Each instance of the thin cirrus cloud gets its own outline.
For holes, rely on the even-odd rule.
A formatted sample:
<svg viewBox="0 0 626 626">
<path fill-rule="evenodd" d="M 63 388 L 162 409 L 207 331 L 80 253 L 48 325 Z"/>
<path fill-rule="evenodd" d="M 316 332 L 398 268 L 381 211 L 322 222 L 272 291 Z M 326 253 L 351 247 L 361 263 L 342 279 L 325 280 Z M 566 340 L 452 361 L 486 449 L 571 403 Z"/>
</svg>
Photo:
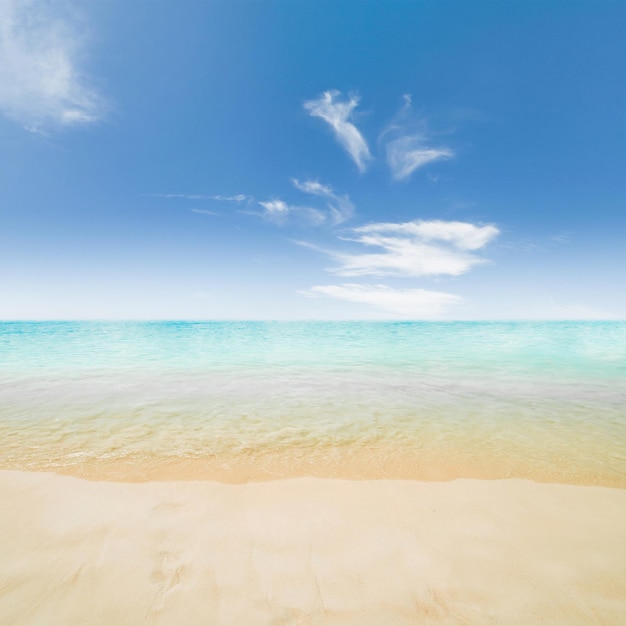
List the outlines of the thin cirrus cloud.
<svg viewBox="0 0 626 626">
<path fill-rule="evenodd" d="M 448 222 L 439 220 L 425 221 L 416 220 L 404 223 L 376 223 L 353 229 L 350 236 L 344 236 L 344 240 L 370 248 L 378 248 L 379 252 L 349 252 L 329 250 L 322 250 L 339 264 L 328 271 L 337 275 L 349 277 L 366 276 L 390 276 L 411 277 L 434 276 L 458 276 L 487 260 L 474 253 L 491 241 L 500 232 L 494 225 L 478 225 L 462 222 Z M 301 242 L 299 244 L 314 248 L 311 244 Z"/>
<path fill-rule="evenodd" d="M 341 300 L 370 305 L 385 312 L 400 316 L 414 318 L 437 318 L 451 306 L 459 304 L 463 301 L 461 297 L 453 294 L 419 289 L 394 289 L 381 284 L 369 285 L 348 283 L 339 285 L 327 285 L 315 286 L 301 293 L 310 297 L 325 296 Z"/>
<path fill-rule="evenodd" d="M 279 198 L 257 202 L 263 209 L 261 216 L 265 219 L 280 225 L 284 225 L 293 218 L 301 223 L 316 226 L 327 223 L 336 225 L 344 222 L 354 215 L 354 206 L 347 195 L 339 195 L 329 186 L 313 180 L 301 181 L 297 179 L 291 179 L 292 184 L 297 190 L 312 196 L 320 197 L 326 199 L 326 207 L 322 209 L 305 205 L 295 204 L 290 204 Z"/>
<path fill-rule="evenodd" d="M 206 195 L 202 194 L 195 194 L 173 193 L 166 194 L 154 194 L 156 197 L 160 197 L 168 199 L 177 199 L 200 200 L 204 200 L 213 199 L 213 196 Z"/>
<path fill-rule="evenodd" d="M 272 221 L 284 221 L 293 209 L 293 208 L 283 201 L 278 199 L 267 201 L 260 201 L 259 204 L 264 210 L 264 217 Z"/>
<path fill-rule="evenodd" d="M 304 107 L 311 116 L 321 118 L 330 125 L 339 144 L 346 150 L 361 172 L 365 171 L 368 163 L 372 158 L 368 145 L 360 132 L 351 121 L 352 115 L 359 102 L 359 97 L 352 96 L 346 100 L 340 100 L 341 94 L 338 90 L 330 90 L 323 93 L 319 98 L 305 102 Z"/>
<path fill-rule="evenodd" d="M 381 135 L 381 141 L 384 138 L 387 162 L 395 181 L 408 180 L 414 171 L 432 162 L 451 159 L 456 155 L 450 148 L 443 146 L 436 147 L 432 146 L 425 128 L 424 122 L 416 117 L 412 110 L 411 95 L 404 95 L 405 103 L 393 123 L 386 128 Z"/>
<path fill-rule="evenodd" d="M 450 159 L 455 155 L 450 149 L 444 148 L 430 148 L 425 146 L 423 137 L 419 135 L 410 135 L 391 140 L 386 146 L 387 162 L 391 170 L 394 180 L 407 180 L 415 170 L 435 161 L 446 160 Z"/>
<path fill-rule="evenodd" d="M 335 193 L 331 187 L 312 180 L 300 181 L 297 179 L 292 179 L 292 183 L 296 189 L 304 193 L 324 198 L 327 200 L 327 205 L 332 223 L 337 224 L 343 223 L 351 218 L 354 214 L 354 206 L 347 194 L 342 196 Z"/>
<path fill-rule="evenodd" d="M 450 243 L 463 250 L 476 250 L 483 247 L 499 234 L 498 228 L 493 225 L 478 226 L 466 222 L 435 220 L 427 221 L 417 220 L 403 223 L 375 223 L 355 228 L 354 232 L 365 234 L 372 233 L 387 233 L 412 236 L 427 241 L 438 240 Z"/>
<path fill-rule="evenodd" d="M 83 39 L 69 14 L 63 12 L 63 4 L 42 0 L 0 0 L 0 112 L 32 132 L 42 132 L 49 127 L 64 127 L 84 125 L 98 121 L 103 117 L 106 107 L 104 100 L 89 85 L 79 70 L 77 61 Z"/>
<path fill-rule="evenodd" d="M 244 194 L 237 194 L 229 196 L 221 195 L 216 195 L 208 197 L 213 200 L 219 201 L 223 201 L 239 203 L 250 201 L 253 199 L 252 197 Z"/>
<path fill-rule="evenodd" d="M 194 209 L 191 209 L 192 212 L 200 214 L 204 214 L 214 216 L 219 214 L 213 211 L 202 209 L 192 208 Z"/>
<path fill-rule="evenodd" d="M 326 220 L 326 216 L 320 211 L 311 207 L 295 205 L 291 205 L 280 199 L 274 199 L 267 201 L 260 201 L 258 204 L 263 208 L 262 217 L 269 221 L 279 225 L 285 225 L 290 218 L 294 217 L 307 223 L 315 225 L 319 225 Z"/>
<path fill-rule="evenodd" d="M 238 194 L 230 196 L 218 195 L 195 194 L 177 193 L 169 193 L 167 194 L 154 194 L 158 197 L 169 199 L 205 200 L 225 201 L 239 203 L 252 200 L 252 197 L 242 194 Z"/>
</svg>

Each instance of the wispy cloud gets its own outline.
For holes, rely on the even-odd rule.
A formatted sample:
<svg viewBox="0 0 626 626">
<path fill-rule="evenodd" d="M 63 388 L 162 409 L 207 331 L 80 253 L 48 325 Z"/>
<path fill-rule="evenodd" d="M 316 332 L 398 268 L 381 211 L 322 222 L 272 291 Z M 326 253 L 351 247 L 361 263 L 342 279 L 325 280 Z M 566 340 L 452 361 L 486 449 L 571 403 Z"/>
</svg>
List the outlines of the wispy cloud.
<svg viewBox="0 0 626 626">
<path fill-rule="evenodd" d="M 385 223 L 371 224 L 352 230 L 350 236 L 343 236 L 344 240 L 365 246 L 379 248 L 381 252 L 362 252 L 324 251 L 339 263 L 338 267 L 332 268 L 330 272 L 343 276 L 404 276 L 415 277 L 422 276 L 461 275 L 476 265 L 484 263 L 485 259 L 472 252 L 483 247 L 500 232 L 494 225 L 479 226 L 463 222 L 435 221 L 417 221 L 402 223 Z"/>
<path fill-rule="evenodd" d="M 235 194 L 237 195 L 226 196 L 222 195 L 218 195 L 210 196 L 210 199 L 218 201 L 223 201 L 239 203 L 246 202 L 254 199 L 250 196 L 242 194 Z"/>
<path fill-rule="evenodd" d="M 106 107 L 104 101 L 88 84 L 78 67 L 78 58 L 83 41 L 73 17 L 67 10 L 65 3 L 56 3 L 49 0 L 0 0 L 0 112 L 32 131 L 41 132 L 51 126 L 74 126 L 96 122 L 102 118 Z"/>
<path fill-rule="evenodd" d="M 386 150 L 387 162 L 395 180 L 407 180 L 415 170 L 435 161 L 446 160 L 454 158 L 454 152 L 449 148 L 443 146 L 435 147 L 431 146 L 428 135 L 422 122 L 416 119 L 412 112 L 411 97 L 405 94 L 405 104 L 392 124 L 385 129 L 381 135 L 386 144 Z"/>
<path fill-rule="evenodd" d="M 310 297 L 321 296 L 326 296 L 342 300 L 366 304 L 386 312 L 401 316 L 413 318 L 428 318 L 439 317 L 448 307 L 461 303 L 463 299 L 457 295 L 420 289 L 394 289 L 384 285 L 366 285 L 347 283 L 349 284 L 315 286 L 301 293 Z"/>
<path fill-rule="evenodd" d="M 261 215 L 264 219 L 275 223 L 279 225 L 285 225 L 290 218 L 294 217 L 309 224 L 318 225 L 322 223 L 326 220 L 326 216 L 320 211 L 311 207 L 296 205 L 291 205 L 280 199 L 273 199 L 268 201 L 261 201 L 257 203 L 264 209 Z"/>
<path fill-rule="evenodd" d="M 213 199 L 213 196 L 206 195 L 202 194 L 195 194 L 173 193 L 167 194 L 154 194 L 154 197 L 157 197 L 169 199 L 177 199 L 200 200 L 206 200 Z"/>
<path fill-rule="evenodd" d="M 324 185 L 316 181 L 309 180 L 305 181 L 300 181 L 297 179 L 292 179 L 293 185 L 299 190 L 306 193 L 323 197 L 329 197 L 334 198 L 335 194 L 330 186 Z"/>
<path fill-rule="evenodd" d="M 352 217 L 354 213 L 354 206 L 350 199 L 347 195 L 337 195 L 331 187 L 312 180 L 300 181 L 296 179 L 292 179 L 293 185 L 302 192 L 324 198 L 328 200 L 327 206 L 330 212 L 332 224 L 338 224 L 343 223 Z"/>
<path fill-rule="evenodd" d="M 196 213 L 210 215 L 214 216 L 219 214 L 213 211 L 202 209 L 193 208 L 191 211 Z"/>
<path fill-rule="evenodd" d="M 204 200 L 210 200 L 240 203 L 253 200 L 251 196 L 240 194 L 230 196 L 218 195 L 179 193 L 170 193 L 166 194 L 154 194 L 155 197 L 158 197 L 170 199 Z"/>
<path fill-rule="evenodd" d="M 346 100 L 340 100 L 341 93 L 336 90 L 330 90 L 325 92 L 317 99 L 305 102 L 304 107 L 312 117 L 320 117 L 330 125 L 338 142 L 349 154 L 361 172 L 365 171 L 368 163 L 372 158 L 367 143 L 355 125 L 350 121 L 353 111 L 359 103 L 359 97 L 353 96 Z"/>
<path fill-rule="evenodd" d="M 264 209 L 261 213 L 253 211 L 243 211 L 250 214 L 259 215 L 265 219 L 281 226 L 293 221 L 314 226 L 318 226 L 325 223 L 338 224 L 343 222 L 350 218 L 354 212 L 354 207 L 348 196 L 336 194 L 331 187 L 312 180 L 301 181 L 293 178 L 292 183 L 296 189 L 304 193 L 326 199 L 327 203 L 324 209 L 298 204 L 291 204 L 277 197 L 256 203 Z"/>
<path fill-rule="evenodd" d="M 264 210 L 264 217 L 272 221 L 280 222 L 284 222 L 289 214 L 293 209 L 283 201 L 278 199 L 268 201 L 262 201 L 258 203 Z"/>
<path fill-rule="evenodd" d="M 427 221 L 417 220 L 403 223 L 375 223 L 355 228 L 354 232 L 367 234 L 372 233 L 389 233 L 412 236 L 427 241 L 437 240 L 450 243 L 462 250 L 476 250 L 483 247 L 499 233 L 498 228 L 493 225 L 478 226 L 466 222 L 435 220 Z"/>
<path fill-rule="evenodd" d="M 402 136 L 390 141 L 386 147 L 387 161 L 395 180 L 403 180 L 408 179 L 415 170 L 429 163 L 439 160 L 449 159 L 453 157 L 454 153 L 450 150 L 446 148 L 429 148 L 424 145 L 424 138 L 418 135 Z"/>
</svg>

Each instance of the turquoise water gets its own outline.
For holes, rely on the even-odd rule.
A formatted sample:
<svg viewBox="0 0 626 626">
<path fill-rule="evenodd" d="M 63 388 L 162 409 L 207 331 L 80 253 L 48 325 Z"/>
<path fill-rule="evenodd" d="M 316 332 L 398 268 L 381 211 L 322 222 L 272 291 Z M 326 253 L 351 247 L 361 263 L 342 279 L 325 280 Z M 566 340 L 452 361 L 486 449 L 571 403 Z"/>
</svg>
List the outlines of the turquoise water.
<svg viewBox="0 0 626 626">
<path fill-rule="evenodd" d="M 307 474 L 339 476 L 447 479 L 464 476 L 495 478 L 511 476 L 561 482 L 626 486 L 626 322 L 465 322 L 446 323 L 394 322 L 111 322 L 0 322 L 0 468 L 50 470 L 96 478 L 134 479 L 177 478 L 257 479 Z"/>
</svg>

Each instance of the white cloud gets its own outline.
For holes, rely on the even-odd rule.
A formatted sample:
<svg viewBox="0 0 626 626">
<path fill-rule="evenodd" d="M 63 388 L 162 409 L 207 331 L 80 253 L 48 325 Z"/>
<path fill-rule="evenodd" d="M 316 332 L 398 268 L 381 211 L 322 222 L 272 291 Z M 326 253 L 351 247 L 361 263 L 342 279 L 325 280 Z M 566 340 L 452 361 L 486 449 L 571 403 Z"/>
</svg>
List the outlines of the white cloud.
<svg viewBox="0 0 626 626">
<path fill-rule="evenodd" d="M 359 240 L 363 244 L 383 247 L 385 252 L 366 254 L 339 254 L 335 257 L 342 265 L 332 271 L 340 276 L 420 276 L 449 275 L 456 276 L 464 273 L 481 261 L 476 257 L 444 248 L 401 239 L 365 237 Z"/>
<path fill-rule="evenodd" d="M 408 135 L 389 141 L 386 146 L 387 161 L 395 180 L 405 180 L 417 169 L 429 163 L 439 160 L 451 159 L 455 155 L 449 148 L 430 148 L 425 146 L 424 138 L 418 135 Z"/>
<path fill-rule="evenodd" d="M 477 264 L 484 263 L 485 259 L 471 252 L 483 247 L 499 233 L 498 229 L 492 225 L 479 226 L 462 222 L 418 221 L 402 223 L 388 223 L 372 224 L 351 230 L 354 235 L 343 239 L 366 246 L 380 248 L 383 252 L 353 253 L 332 251 L 327 253 L 338 262 L 339 266 L 329 271 L 342 276 L 436 276 L 444 275 L 457 276 L 466 272 Z"/>
<path fill-rule="evenodd" d="M 168 194 L 155 194 L 156 197 L 160 197 L 170 199 L 179 199 L 200 200 L 204 200 L 213 199 L 215 197 L 201 194 L 193 194 L 173 193 Z"/>
<path fill-rule="evenodd" d="M 308 194 L 325 198 L 327 202 L 326 211 L 306 205 L 290 204 L 279 198 L 257 202 L 263 209 L 261 216 L 269 221 L 282 225 L 292 221 L 317 226 L 326 223 L 339 224 L 351 217 L 354 211 L 354 207 L 348 196 L 341 196 L 336 194 L 331 187 L 312 180 L 302 181 L 292 178 L 292 183 L 296 189 Z M 259 215 L 258 211 L 249 213 Z"/>
<path fill-rule="evenodd" d="M 191 209 L 191 211 L 196 213 L 210 215 L 217 215 L 217 213 L 213 211 L 201 209 L 197 209 L 193 208 L 195 209 Z"/>
<path fill-rule="evenodd" d="M 252 197 L 242 194 L 235 194 L 237 195 L 228 196 L 218 195 L 210 196 L 210 199 L 218 201 L 225 201 L 239 203 L 252 200 Z"/>
<path fill-rule="evenodd" d="M 374 223 L 353 229 L 358 233 L 379 233 L 383 232 L 409 235 L 417 237 L 423 240 L 439 240 L 448 242 L 463 250 L 475 250 L 484 246 L 500 232 L 494 225 L 477 226 L 473 224 L 464 222 L 436 220 L 428 221 L 416 220 L 411 222 L 401 223 Z"/>
<path fill-rule="evenodd" d="M 288 220 L 292 219 L 317 226 L 326 221 L 326 215 L 317 209 L 311 207 L 288 204 L 282 200 L 276 199 L 266 201 L 262 201 L 258 203 L 264 209 L 260 216 L 267 220 L 283 226 Z"/>
<path fill-rule="evenodd" d="M 240 203 L 253 200 L 253 197 L 242 194 L 238 194 L 230 196 L 218 195 L 195 194 L 179 193 L 170 193 L 166 194 L 153 194 L 158 197 L 169 199 L 205 200 L 225 201 L 230 202 Z"/>
<path fill-rule="evenodd" d="M 395 180 L 407 180 L 414 171 L 432 162 L 451 159 L 455 156 L 452 150 L 444 146 L 436 147 L 429 145 L 430 141 L 423 121 L 416 118 L 412 111 L 411 102 L 411 95 L 404 95 L 405 104 L 392 124 L 387 127 L 381 135 L 381 139 L 385 138 L 387 161 Z"/>
<path fill-rule="evenodd" d="M 347 195 L 341 196 L 337 195 L 330 186 L 324 185 L 316 181 L 306 180 L 308 181 L 300 181 L 296 179 L 292 179 L 293 184 L 299 191 L 328 199 L 328 207 L 332 220 L 333 224 L 339 224 L 345 222 L 353 216 L 355 207 Z"/>
<path fill-rule="evenodd" d="M 263 207 L 264 211 L 263 215 L 266 219 L 280 223 L 285 221 L 292 209 L 292 208 L 283 201 L 278 199 L 274 199 L 276 200 L 264 201 L 259 202 L 259 205 Z"/>
<path fill-rule="evenodd" d="M 41 131 L 50 126 L 73 126 L 95 122 L 102 118 L 105 107 L 104 102 L 96 92 L 89 87 L 79 70 L 77 62 L 82 42 L 72 16 L 65 8 L 66 4 L 49 0 L 0 0 L 0 112 L 32 131 Z"/>
<path fill-rule="evenodd" d="M 317 181 L 313 181 L 309 180 L 305 181 L 300 181 L 296 179 L 292 179 L 293 185 L 299 190 L 303 192 L 324 197 L 336 197 L 331 187 L 322 184 Z"/>
<path fill-rule="evenodd" d="M 360 132 L 353 123 L 349 121 L 359 101 L 357 97 L 353 96 L 347 100 L 339 101 L 341 93 L 335 90 L 325 91 L 318 99 L 305 102 L 304 107 L 312 117 L 320 117 L 331 126 L 340 145 L 347 151 L 361 172 L 365 171 L 367 164 L 372 158 L 367 144 Z"/>
<path fill-rule="evenodd" d="M 260 205 L 264 207 L 268 214 L 274 215 L 281 214 L 286 214 L 290 212 L 290 208 L 284 201 L 276 199 L 278 200 L 264 201 L 259 202 Z"/>
<path fill-rule="evenodd" d="M 353 302 L 366 304 L 396 315 L 413 318 L 429 318 L 438 317 L 449 307 L 461 303 L 463 299 L 458 296 L 451 294 L 420 289 L 393 289 L 385 285 L 364 285 L 347 283 L 349 284 L 335 285 L 315 286 L 301 293 L 312 297 L 320 295 Z"/>
</svg>

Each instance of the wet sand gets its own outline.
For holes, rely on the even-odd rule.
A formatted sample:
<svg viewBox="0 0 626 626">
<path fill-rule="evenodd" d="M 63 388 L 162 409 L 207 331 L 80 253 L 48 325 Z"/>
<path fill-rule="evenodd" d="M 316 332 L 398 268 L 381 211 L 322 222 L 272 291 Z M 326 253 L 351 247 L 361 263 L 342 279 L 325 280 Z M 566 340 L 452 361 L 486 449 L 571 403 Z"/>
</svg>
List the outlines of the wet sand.
<svg viewBox="0 0 626 626">
<path fill-rule="evenodd" d="M 0 471 L 0 624 L 22 625 L 112 624 L 259 625 L 333 624 L 363 626 L 431 624 L 626 624 L 626 490 L 606 487 L 541 484 L 526 480 L 459 480 L 438 483 L 395 480 L 351 480 L 304 478 L 240 484 L 199 481 L 129 483 L 90 481 L 47 473 Z"/>
</svg>

